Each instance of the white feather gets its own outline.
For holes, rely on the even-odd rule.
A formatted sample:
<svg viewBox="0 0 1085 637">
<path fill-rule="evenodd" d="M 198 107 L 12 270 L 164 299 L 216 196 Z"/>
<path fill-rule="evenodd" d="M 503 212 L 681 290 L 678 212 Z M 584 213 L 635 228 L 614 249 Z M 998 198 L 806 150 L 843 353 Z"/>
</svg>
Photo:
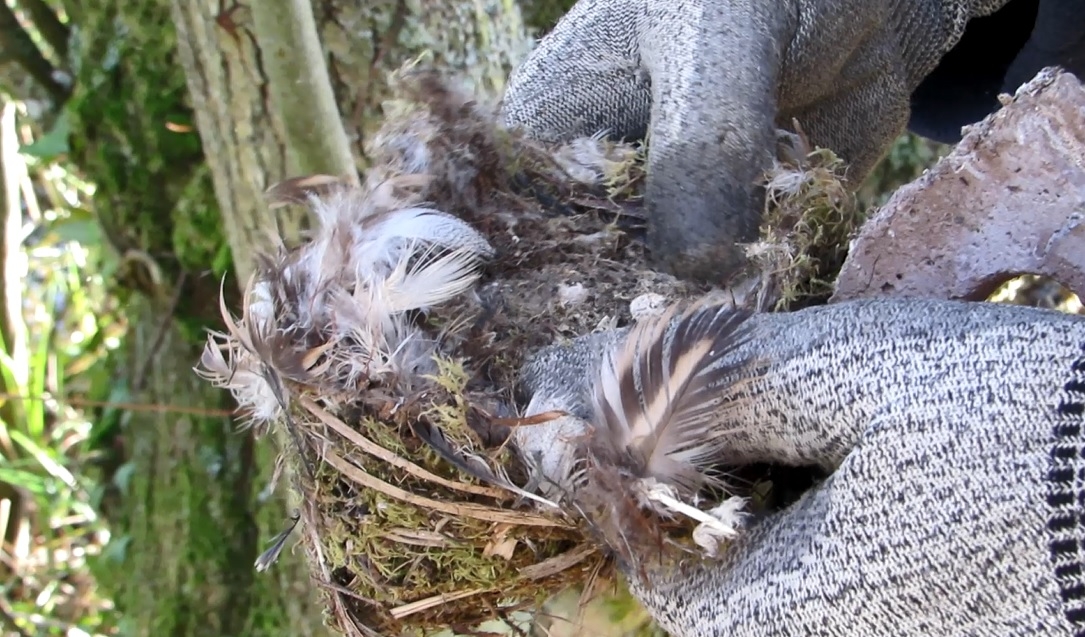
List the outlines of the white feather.
<svg viewBox="0 0 1085 637">
<path fill-rule="evenodd" d="M 250 325 L 257 326 L 257 330 L 268 329 L 274 324 L 276 311 L 272 288 L 270 283 L 264 279 L 254 283 L 250 288 L 246 302 L 248 321 Z"/>
<path fill-rule="evenodd" d="M 481 264 L 495 253 L 486 238 L 464 221 L 444 212 L 420 206 L 405 206 L 397 188 L 414 188 L 425 182 L 419 175 L 386 180 L 369 189 L 329 188 L 306 194 L 318 221 L 311 240 L 273 263 L 246 287 L 243 316 L 237 321 L 222 307 L 229 334 L 225 350 L 210 342 L 203 360 L 206 376 L 234 393 L 236 399 L 260 421 L 276 418 L 282 410 L 273 388 L 264 376 L 265 366 L 274 374 L 279 362 L 290 376 L 318 385 L 362 389 L 367 383 L 416 382 L 412 377 L 432 371 L 436 339 L 408 322 L 407 311 L 428 310 L 469 290 L 477 281 Z"/>
<path fill-rule="evenodd" d="M 365 226 L 363 238 L 354 246 L 352 260 L 359 274 L 381 273 L 386 276 L 403 258 L 402 251 L 417 249 L 427 243 L 450 250 L 474 253 L 480 258 L 492 257 L 494 252 L 487 239 L 464 221 L 452 215 L 428 208 L 407 208 L 371 218 Z"/>
<path fill-rule="evenodd" d="M 216 386 L 230 391 L 241 409 L 249 413 L 247 426 L 271 422 L 277 418 L 281 411 L 281 406 L 273 390 L 261 372 L 261 363 L 253 354 L 241 347 L 240 342 L 226 334 L 213 332 L 209 336 L 199 366 L 194 369 L 196 373 Z"/>
<path fill-rule="evenodd" d="M 470 289 L 478 279 L 479 258 L 475 251 L 461 249 L 435 255 L 435 251 L 427 249 L 413 266 L 408 264 L 408 259 L 402 258 L 390 275 L 384 282 L 384 299 L 392 312 L 403 312 L 411 310 L 425 310 L 456 297 Z"/>
</svg>

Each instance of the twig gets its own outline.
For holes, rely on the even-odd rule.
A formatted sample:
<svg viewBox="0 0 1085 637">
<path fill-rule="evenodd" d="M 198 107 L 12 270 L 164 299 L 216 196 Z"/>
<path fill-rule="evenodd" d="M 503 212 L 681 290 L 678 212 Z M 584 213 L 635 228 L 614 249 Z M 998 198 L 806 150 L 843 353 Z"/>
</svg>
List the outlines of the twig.
<svg viewBox="0 0 1085 637">
<path fill-rule="evenodd" d="M 452 593 L 445 593 L 436 595 L 397 607 L 390 610 L 391 615 L 397 619 L 401 619 L 412 614 L 431 608 L 476 595 L 486 593 L 487 589 L 476 589 L 474 590 L 463 590 Z"/>
<path fill-rule="evenodd" d="M 0 168 L 3 174 L 4 204 L 2 228 L 0 238 L 0 266 L 2 270 L 0 301 L 2 308 L 0 331 L 4 338 L 4 343 L 15 367 L 12 371 L 19 385 L 25 385 L 29 372 L 29 356 L 28 333 L 22 313 L 24 284 L 21 265 L 23 212 L 21 194 L 21 181 L 28 175 L 24 157 L 20 154 L 16 120 L 18 108 L 16 102 L 9 102 L 4 105 L 0 119 L 0 153 L 2 157 Z"/>
<path fill-rule="evenodd" d="M 595 554 L 599 553 L 597 548 L 589 544 L 585 544 L 537 563 L 526 566 L 520 569 L 519 574 L 526 579 L 540 580 L 564 571 L 572 567 Z"/>
<path fill-rule="evenodd" d="M 315 583 L 319 586 L 352 598 L 371 606 L 380 607 L 379 603 L 372 599 L 362 596 L 357 593 L 335 583 L 326 581 L 316 580 Z"/>
<path fill-rule="evenodd" d="M 71 397 L 62 398 L 51 396 L 30 396 L 10 393 L 0 392 L 0 399 L 11 401 L 36 401 L 55 400 L 60 403 L 75 407 L 95 407 L 114 408 L 127 411 L 158 413 L 172 413 L 199 416 L 235 416 L 239 414 L 239 410 L 233 409 L 212 409 L 180 406 L 165 404 L 148 404 L 118 401 L 108 401 Z"/>
<path fill-rule="evenodd" d="M 157 360 L 158 354 L 164 343 L 174 317 L 174 313 L 179 304 L 187 273 L 181 271 L 175 284 L 175 288 L 164 316 L 157 328 L 150 347 L 143 362 L 140 366 L 138 375 L 133 383 L 133 393 L 139 393 L 144 388 L 150 373 L 152 364 Z"/>
<path fill-rule="evenodd" d="M 551 410 L 530 416 L 519 418 L 507 418 L 491 417 L 491 422 L 496 425 L 511 427 L 532 426 L 550 422 L 556 419 L 569 416 L 566 412 L 558 410 Z"/>
<path fill-rule="evenodd" d="M 322 422 L 365 452 L 416 477 L 439 484 L 445 487 L 469 493 L 505 500 L 512 499 L 513 494 L 501 489 L 447 480 L 389 451 L 348 427 L 310 399 L 304 396 L 298 398 L 298 402 Z"/>
<path fill-rule="evenodd" d="M 390 497 L 418 506 L 449 514 L 467 517 L 483 521 L 505 523 L 523 526 L 536 526 L 560 528 L 570 528 L 570 525 L 553 519 L 523 511 L 511 511 L 468 503 L 457 503 L 443 502 L 415 494 L 387 483 L 359 468 L 332 451 L 326 451 L 325 461 L 348 479 L 363 487 L 379 491 Z"/>
</svg>

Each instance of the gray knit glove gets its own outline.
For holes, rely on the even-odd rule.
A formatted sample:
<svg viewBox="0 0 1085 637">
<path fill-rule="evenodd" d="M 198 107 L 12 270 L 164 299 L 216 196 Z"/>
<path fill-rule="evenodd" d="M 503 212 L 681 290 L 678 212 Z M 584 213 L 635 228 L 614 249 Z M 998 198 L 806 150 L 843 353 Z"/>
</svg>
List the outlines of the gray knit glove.
<svg viewBox="0 0 1085 637">
<path fill-rule="evenodd" d="M 750 521 L 718 561 L 691 557 L 680 568 L 660 568 L 647 554 L 638 569 L 628 570 L 632 591 L 673 637 L 826 635 L 831 636 L 944 636 L 1085 635 L 1085 321 L 1081 317 L 1015 306 L 928 301 L 878 300 L 819 307 L 792 313 L 753 315 L 751 339 L 732 354 L 735 359 L 751 356 L 767 362 L 767 374 L 746 387 L 747 407 L 730 415 L 724 440 L 734 464 L 753 462 L 823 466 L 832 475 L 783 511 Z M 588 420 L 586 384 L 613 335 L 603 334 L 542 352 L 524 371 L 535 411 L 560 408 Z M 567 422 L 517 431 L 517 443 L 544 466 L 554 481 L 567 481 L 565 456 L 572 453 L 575 428 Z"/>
<path fill-rule="evenodd" d="M 743 262 L 735 243 L 756 239 L 763 194 L 756 184 L 770 165 L 777 128 L 788 128 L 795 117 L 815 145 L 831 148 L 850 163 L 849 179 L 857 185 L 908 123 L 910 94 L 960 37 L 970 18 L 997 10 L 1006 0 L 580 0 L 512 76 L 503 105 L 507 124 L 524 127 L 543 140 L 561 140 L 607 131 L 612 137 L 649 138 L 649 173 L 646 195 L 649 218 L 648 243 L 659 266 L 678 275 L 719 282 Z"/>
</svg>

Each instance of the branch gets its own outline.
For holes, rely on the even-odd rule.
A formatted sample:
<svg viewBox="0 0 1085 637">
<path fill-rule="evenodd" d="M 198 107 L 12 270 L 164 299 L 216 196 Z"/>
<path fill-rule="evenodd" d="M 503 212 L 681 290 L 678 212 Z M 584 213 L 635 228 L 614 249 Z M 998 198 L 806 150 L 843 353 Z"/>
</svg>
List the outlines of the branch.
<svg viewBox="0 0 1085 637">
<path fill-rule="evenodd" d="M 262 53 L 273 106 L 286 131 L 290 166 L 295 175 L 326 174 L 341 176 L 357 183 L 357 171 L 339 112 L 316 28 L 312 7 L 309 0 L 286 0 L 282 2 L 257 1 L 252 3 L 251 10 L 257 41 Z"/>
<path fill-rule="evenodd" d="M 34 80 L 45 88 L 56 104 L 62 104 L 70 95 L 70 88 L 57 80 L 55 70 L 19 23 L 14 13 L 5 2 L 0 2 L 0 47 L 25 69 Z"/>
<path fill-rule="evenodd" d="M 984 300 L 1005 281 L 1025 273 L 1052 278 L 1085 299 L 1085 183 L 1085 129 L 1081 125 L 1085 104 L 1085 88 L 1073 75 L 1046 68 L 1010 98 L 1005 98 L 1003 108 L 967 130 L 964 138 L 951 153 L 918 180 L 899 189 L 884 206 L 867 221 L 855 239 L 838 279 L 832 302 L 864 297 L 895 296 Z"/>
<path fill-rule="evenodd" d="M 58 58 L 62 61 L 67 60 L 70 29 L 57 16 L 44 0 L 18 0 L 18 4 L 27 14 L 37 30 L 55 52 Z"/>
</svg>

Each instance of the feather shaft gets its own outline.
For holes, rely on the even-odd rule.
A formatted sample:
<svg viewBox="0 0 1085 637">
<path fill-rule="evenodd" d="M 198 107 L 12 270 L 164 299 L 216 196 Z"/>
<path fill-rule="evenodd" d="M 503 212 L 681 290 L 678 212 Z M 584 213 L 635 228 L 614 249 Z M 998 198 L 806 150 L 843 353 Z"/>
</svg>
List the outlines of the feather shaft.
<svg viewBox="0 0 1085 637">
<path fill-rule="evenodd" d="M 438 427 L 430 423 L 415 420 L 411 422 L 410 426 L 415 435 L 432 449 L 443 459 L 464 472 L 488 484 L 502 488 L 521 496 L 553 508 L 558 508 L 557 503 L 527 491 L 513 484 L 510 480 L 498 475 L 480 460 L 474 460 L 466 455 L 452 448 L 447 439 Z"/>
</svg>

